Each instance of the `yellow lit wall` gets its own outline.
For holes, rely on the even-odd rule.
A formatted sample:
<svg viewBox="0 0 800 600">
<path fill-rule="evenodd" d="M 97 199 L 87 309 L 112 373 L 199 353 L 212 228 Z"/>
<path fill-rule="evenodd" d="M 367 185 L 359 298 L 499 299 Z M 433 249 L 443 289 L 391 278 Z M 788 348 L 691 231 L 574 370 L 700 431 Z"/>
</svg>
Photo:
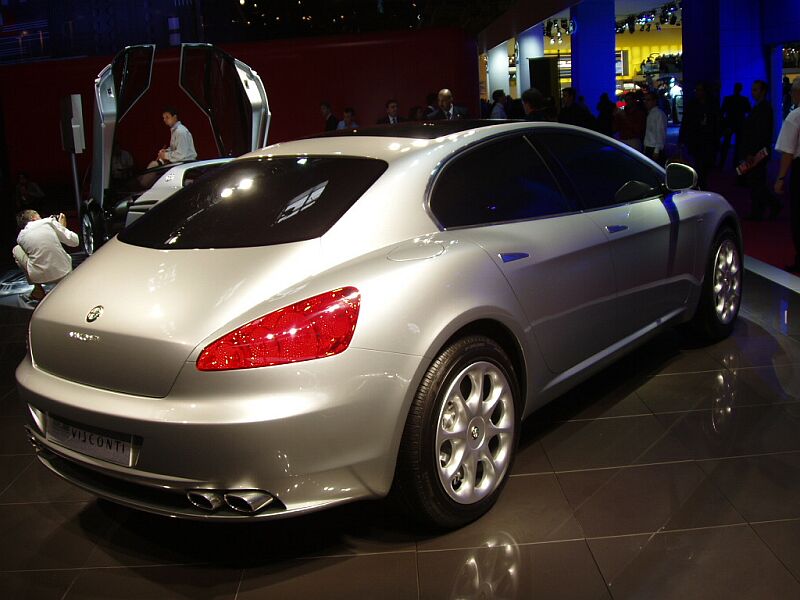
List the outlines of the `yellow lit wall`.
<svg viewBox="0 0 800 600">
<path fill-rule="evenodd" d="M 657 31 L 653 28 L 650 32 L 643 32 L 637 31 L 632 34 L 627 32 L 616 35 L 616 50 L 628 51 L 628 61 L 629 75 L 618 79 L 630 79 L 637 75 L 642 61 L 646 60 L 653 53 L 666 54 L 676 54 L 682 52 L 682 28 L 677 26 L 664 25 L 662 31 Z M 559 53 L 571 53 L 570 36 L 564 36 L 564 44 L 549 44 L 549 38 L 545 38 L 545 55 L 553 55 Z"/>
</svg>

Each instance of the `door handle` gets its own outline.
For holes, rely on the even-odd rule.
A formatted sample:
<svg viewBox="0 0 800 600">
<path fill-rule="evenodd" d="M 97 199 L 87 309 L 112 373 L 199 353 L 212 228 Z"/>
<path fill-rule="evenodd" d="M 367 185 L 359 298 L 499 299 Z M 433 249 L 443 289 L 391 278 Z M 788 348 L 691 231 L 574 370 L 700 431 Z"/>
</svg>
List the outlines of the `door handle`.
<svg viewBox="0 0 800 600">
<path fill-rule="evenodd" d="M 607 231 L 607 232 L 611 234 L 627 230 L 629 226 L 623 225 L 608 225 L 604 227 Z"/>
<path fill-rule="evenodd" d="M 529 257 L 529 253 L 519 252 L 513 253 L 500 253 L 499 256 L 504 263 L 511 262 Z"/>
</svg>

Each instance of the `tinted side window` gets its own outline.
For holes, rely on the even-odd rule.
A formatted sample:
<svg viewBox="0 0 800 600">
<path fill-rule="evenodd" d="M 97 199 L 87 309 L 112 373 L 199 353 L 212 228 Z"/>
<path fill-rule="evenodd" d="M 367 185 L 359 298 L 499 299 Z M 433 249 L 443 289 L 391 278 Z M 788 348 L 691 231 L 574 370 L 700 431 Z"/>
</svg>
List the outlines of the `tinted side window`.
<svg viewBox="0 0 800 600">
<path fill-rule="evenodd" d="M 431 210 L 444 227 L 458 227 L 527 219 L 563 213 L 573 210 L 563 195 L 548 169 L 538 155 L 521 136 L 487 144 L 454 159 L 439 176 L 431 200 Z"/>
<path fill-rule="evenodd" d="M 387 168 L 385 161 L 362 158 L 338 157 L 280 157 L 242 160 L 236 160 L 201 177 L 191 185 L 183 188 L 156 206 L 120 234 L 118 240 L 134 245 L 160 249 L 228 248 L 265 246 L 311 239 L 321 236 L 347 211 Z"/>
<path fill-rule="evenodd" d="M 663 176 L 644 162 L 600 138 L 595 138 L 570 132 L 543 131 L 535 133 L 533 137 L 557 159 L 568 175 L 585 209 L 594 209 L 651 197 L 660 193 Z"/>
</svg>

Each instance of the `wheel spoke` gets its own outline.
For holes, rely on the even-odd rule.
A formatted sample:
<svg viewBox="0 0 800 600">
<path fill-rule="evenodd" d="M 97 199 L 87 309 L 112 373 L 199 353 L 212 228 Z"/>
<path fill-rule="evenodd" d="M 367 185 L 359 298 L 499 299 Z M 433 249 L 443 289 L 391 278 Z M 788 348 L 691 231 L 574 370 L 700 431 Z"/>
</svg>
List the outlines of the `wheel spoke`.
<svg viewBox="0 0 800 600">
<path fill-rule="evenodd" d="M 468 397 L 464 400 L 468 416 L 473 417 L 480 413 L 480 405 L 483 399 L 483 392 L 485 369 L 477 365 L 468 371 L 467 376 L 471 385 L 471 390 Z"/>
<path fill-rule="evenodd" d="M 513 432 L 513 423 L 502 418 L 499 424 L 495 424 L 489 421 L 486 424 L 486 435 L 487 441 L 497 435 L 505 434 L 509 434 Z"/>
<path fill-rule="evenodd" d="M 483 465 L 482 479 L 480 483 L 480 488 L 483 490 L 490 490 L 495 488 L 497 476 L 497 471 L 494 457 L 491 454 L 485 446 L 479 455 L 479 462 Z"/>
</svg>

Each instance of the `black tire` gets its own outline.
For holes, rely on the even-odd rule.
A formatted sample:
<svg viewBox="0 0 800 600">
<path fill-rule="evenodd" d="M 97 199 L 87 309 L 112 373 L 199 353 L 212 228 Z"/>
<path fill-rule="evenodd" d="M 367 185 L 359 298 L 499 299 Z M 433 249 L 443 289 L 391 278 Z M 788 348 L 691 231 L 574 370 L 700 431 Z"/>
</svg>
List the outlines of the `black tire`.
<svg viewBox="0 0 800 600">
<path fill-rule="evenodd" d="M 741 294 L 744 268 L 741 242 L 738 236 L 731 228 L 726 226 L 718 231 L 709 252 L 699 303 L 695 314 L 689 325 L 691 332 L 697 337 L 706 342 L 716 342 L 729 336 L 733 331 L 741 303 Z M 723 319 L 716 309 L 714 288 L 715 282 L 715 269 L 719 254 L 723 246 L 729 247 L 735 248 L 738 265 L 738 298 L 735 309 L 731 311 L 732 316 L 727 315 Z"/>
<path fill-rule="evenodd" d="M 516 451 L 522 406 L 516 374 L 509 358 L 499 344 L 486 336 L 470 335 L 452 343 L 432 362 L 421 382 L 410 408 L 400 447 L 396 472 L 391 495 L 411 516 L 426 526 L 449 529 L 460 527 L 480 517 L 494 505 L 508 478 Z M 498 411 L 493 411 L 488 419 L 500 419 L 507 405 L 513 408 L 513 415 L 506 414 L 502 422 L 513 424 L 513 432 L 506 434 L 500 450 L 491 450 L 491 444 L 502 438 L 490 438 L 488 426 L 481 433 L 480 446 L 507 457 L 502 475 L 490 472 L 488 481 L 497 483 L 488 487 L 485 496 L 471 503 L 458 502 L 449 495 L 439 477 L 439 465 L 442 449 L 436 447 L 436 438 L 440 415 L 444 418 L 443 405 L 446 393 L 465 370 L 487 362 L 495 375 L 501 374 L 506 380 L 496 379 L 500 384 L 497 389 L 503 389 L 506 382 L 512 398 L 496 404 L 503 405 Z M 473 429 L 466 427 L 463 434 L 467 444 Z M 485 473 L 479 465 L 475 472 Z M 481 385 L 482 391 L 487 380 L 483 378 Z"/>
<path fill-rule="evenodd" d="M 93 254 L 106 240 L 104 224 L 100 208 L 96 204 L 92 202 L 82 208 L 81 213 L 81 238 L 82 246 L 87 255 Z"/>
</svg>

